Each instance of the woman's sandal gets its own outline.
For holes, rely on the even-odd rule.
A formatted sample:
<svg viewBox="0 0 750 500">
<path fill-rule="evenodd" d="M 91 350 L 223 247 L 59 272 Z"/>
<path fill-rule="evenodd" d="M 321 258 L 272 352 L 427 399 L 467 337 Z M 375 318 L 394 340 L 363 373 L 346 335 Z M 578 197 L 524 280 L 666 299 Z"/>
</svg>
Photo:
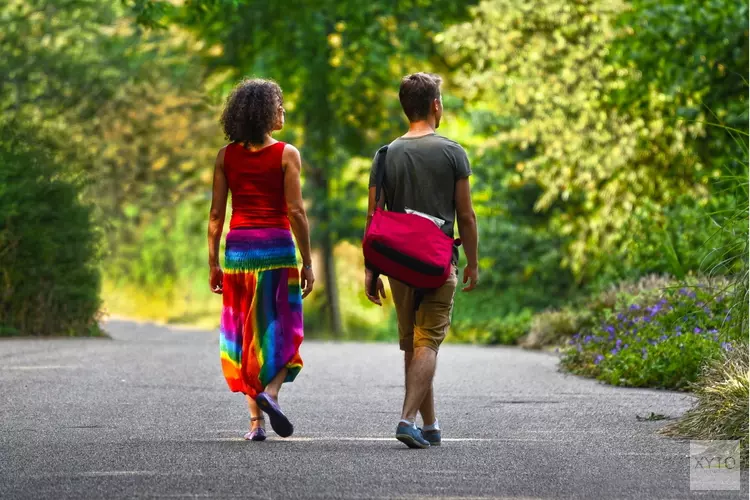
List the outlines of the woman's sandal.
<svg viewBox="0 0 750 500">
<path fill-rule="evenodd" d="M 288 437 L 292 435 L 294 430 L 293 426 L 287 417 L 285 416 L 277 402 L 269 395 L 265 392 L 262 392 L 256 396 L 255 400 L 261 410 L 269 415 L 272 429 L 281 437 Z"/>
<path fill-rule="evenodd" d="M 244 436 L 245 440 L 258 441 L 263 441 L 266 439 L 266 435 L 265 430 L 262 426 L 258 426 L 250 431 Z M 253 417 L 250 419 L 251 423 L 257 421 L 263 421 L 265 420 L 263 416 L 258 417 Z"/>
</svg>

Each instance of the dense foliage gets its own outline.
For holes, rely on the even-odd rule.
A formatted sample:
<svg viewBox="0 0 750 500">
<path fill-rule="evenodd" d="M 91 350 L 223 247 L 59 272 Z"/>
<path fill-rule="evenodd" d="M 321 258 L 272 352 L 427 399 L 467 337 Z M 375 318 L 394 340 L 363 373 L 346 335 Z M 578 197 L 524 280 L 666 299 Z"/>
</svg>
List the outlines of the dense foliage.
<svg viewBox="0 0 750 500">
<path fill-rule="evenodd" d="M 100 333 L 98 324 L 100 273 L 96 265 L 98 236 L 92 225 L 92 208 L 81 203 L 78 197 L 79 183 L 62 175 L 62 170 L 44 150 L 47 145 L 39 142 L 39 138 L 24 133 L 17 128 L 0 127 L 0 336 L 20 333 L 38 335 L 96 335 Z"/>
<path fill-rule="evenodd" d="M 539 186 L 534 208 L 550 215 L 550 230 L 564 239 L 562 264 L 571 269 L 579 280 L 600 279 L 603 272 L 613 279 L 624 277 L 633 266 L 640 272 L 668 271 L 669 262 L 649 252 L 639 261 L 623 267 L 621 258 L 639 254 L 644 235 L 663 232 L 672 221 L 665 216 L 683 205 L 685 195 L 703 205 L 710 198 L 710 180 L 720 178 L 724 169 L 737 170 L 737 150 L 730 135 L 707 124 L 715 121 L 746 131 L 747 127 L 746 87 L 741 84 L 747 69 L 747 8 L 743 2 L 728 0 L 691 4 L 655 2 L 569 2 L 486 0 L 472 10 L 472 21 L 456 24 L 440 37 L 445 52 L 458 68 L 455 81 L 476 110 L 503 118 L 487 132 L 481 151 L 494 148 L 517 151 L 505 168 L 514 171 L 510 186 Z M 722 33 L 710 44 L 703 43 L 702 33 Z M 695 215 L 692 220 L 700 227 L 709 224 Z M 690 244 L 702 246 L 697 237 Z"/>
</svg>

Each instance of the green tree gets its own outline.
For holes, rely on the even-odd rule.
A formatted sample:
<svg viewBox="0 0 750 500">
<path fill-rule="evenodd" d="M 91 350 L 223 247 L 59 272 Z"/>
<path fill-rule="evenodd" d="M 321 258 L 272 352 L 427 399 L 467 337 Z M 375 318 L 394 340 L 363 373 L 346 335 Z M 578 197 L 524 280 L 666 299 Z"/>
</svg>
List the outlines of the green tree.
<svg viewBox="0 0 750 500">
<path fill-rule="evenodd" d="M 323 256 L 325 287 L 331 329 L 338 335 L 342 329 L 333 256 L 335 242 L 361 232 L 361 218 L 352 217 L 356 201 L 347 196 L 350 190 L 334 188 L 342 167 L 354 155 L 371 156 L 379 144 L 401 130 L 404 122 L 395 97 L 400 76 L 431 59 L 439 60 L 431 40 L 443 28 L 446 21 L 460 17 L 466 7 L 446 0 L 435 2 L 401 2 L 396 10 L 391 2 L 334 1 L 300 2 L 291 7 L 283 3 L 235 0 L 187 1 L 182 8 L 170 9 L 166 2 L 138 0 L 129 4 L 147 24 L 178 24 L 190 27 L 206 44 L 205 62 L 212 72 L 223 76 L 227 86 L 246 74 L 257 74 L 276 79 L 285 91 L 289 106 L 290 121 L 301 125 L 286 137 L 300 145 L 305 163 L 306 193 L 311 202 L 311 214 L 316 224 L 314 239 Z"/>
<path fill-rule="evenodd" d="M 204 190 L 219 138 L 215 126 L 216 109 L 202 91 L 203 69 L 197 57 L 196 42 L 185 32 L 176 27 L 147 34 L 129 18 L 121 5 L 93 0 L 12 0 L 0 6 L 0 19 L 4 28 L 0 38 L 0 123 L 23 123 L 28 131 L 37 131 L 57 163 L 70 173 L 83 173 L 87 178 L 83 195 L 97 206 L 96 221 L 107 229 L 108 274 L 136 276 L 132 264 L 139 252 L 142 229 L 154 216 L 174 220 L 176 203 Z"/>
<path fill-rule="evenodd" d="M 582 281 L 596 275 L 610 255 L 637 244 L 643 228 L 637 221 L 663 221 L 664 210 L 684 194 L 706 201 L 710 178 L 719 176 L 716 166 L 704 163 L 711 157 L 695 151 L 708 129 L 709 111 L 701 107 L 703 92 L 683 92 L 679 80 L 669 80 L 674 68 L 686 62 L 667 54 L 669 41 L 654 49 L 662 52 L 661 62 L 649 69 L 659 74 L 661 79 L 641 78 L 646 61 L 624 64 L 623 59 L 632 60 L 629 43 L 634 39 L 623 15 L 650 26 L 655 23 L 665 29 L 680 20 L 683 36 L 701 37 L 703 27 L 692 13 L 677 19 L 655 11 L 648 21 L 624 2 L 596 0 L 519 2 L 514 0 L 485 0 L 472 10 L 472 21 L 455 25 L 438 37 L 448 61 L 458 67 L 456 81 L 475 108 L 515 119 L 515 126 L 487 138 L 491 144 L 529 153 L 529 158 L 515 162 L 517 183 L 532 182 L 542 187 L 535 208 L 544 212 L 556 204 L 562 209 L 550 219 L 557 234 L 570 239 L 564 261 Z M 680 117 L 686 105 L 693 110 L 690 121 Z M 727 2 L 724 15 L 741 14 Z M 646 54 L 652 47 L 647 38 L 640 53 Z M 728 38 L 731 43 L 743 34 L 735 31 Z M 636 210 L 649 212 L 635 218 Z M 737 94 L 725 97 L 726 101 L 738 98 Z M 643 2 L 650 5 L 653 11 L 657 2 Z M 653 29 L 653 43 L 659 30 Z"/>
</svg>

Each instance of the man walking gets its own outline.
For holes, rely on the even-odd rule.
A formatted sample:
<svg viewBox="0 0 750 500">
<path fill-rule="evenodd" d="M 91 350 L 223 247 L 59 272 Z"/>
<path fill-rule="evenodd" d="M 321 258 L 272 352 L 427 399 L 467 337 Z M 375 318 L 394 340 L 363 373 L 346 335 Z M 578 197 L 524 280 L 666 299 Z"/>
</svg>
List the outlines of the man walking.
<svg viewBox="0 0 750 500">
<path fill-rule="evenodd" d="M 384 195 L 379 202 L 391 211 L 402 212 L 413 210 L 436 219 L 444 233 L 452 238 L 456 221 L 467 261 L 463 274 L 464 292 L 472 291 L 478 283 L 478 242 L 476 218 L 472 205 L 469 178 L 471 171 L 467 155 L 460 145 L 436 133 L 443 110 L 439 75 L 416 73 L 402 78 L 398 97 L 409 122 L 409 131 L 389 144 L 386 157 Z M 401 419 L 397 427 L 396 438 L 412 448 L 424 448 L 441 445 L 441 433 L 434 407 L 433 382 L 438 350 L 449 329 L 457 278 L 458 248 L 454 247 L 453 272 L 442 287 L 426 292 L 415 311 L 415 290 L 394 279 L 389 280 L 398 318 L 399 344 L 405 355 L 405 395 Z M 366 295 L 374 303 L 380 305 L 385 293 L 382 281 L 368 269 L 365 278 Z M 376 207 L 375 158 L 370 179 L 368 217 L 368 226 Z M 417 411 L 422 415 L 423 425 L 421 429 L 416 426 Z M 374 295 L 370 292 L 373 279 L 377 279 Z"/>
</svg>

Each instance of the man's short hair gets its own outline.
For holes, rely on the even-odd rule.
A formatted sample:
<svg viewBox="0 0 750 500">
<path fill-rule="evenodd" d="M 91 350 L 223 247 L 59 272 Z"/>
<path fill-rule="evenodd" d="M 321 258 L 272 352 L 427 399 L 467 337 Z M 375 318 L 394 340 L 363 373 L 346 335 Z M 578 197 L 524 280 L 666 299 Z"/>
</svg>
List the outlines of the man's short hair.
<svg viewBox="0 0 750 500">
<path fill-rule="evenodd" d="M 403 110 L 410 122 L 418 121 L 427 119 L 432 104 L 434 100 L 440 98 L 440 86 L 442 82 L 442 78 L 434 74 L 419 72 L 404 77 L 401 82 L 399 92 L 399 97 Z"/>
</svg>

